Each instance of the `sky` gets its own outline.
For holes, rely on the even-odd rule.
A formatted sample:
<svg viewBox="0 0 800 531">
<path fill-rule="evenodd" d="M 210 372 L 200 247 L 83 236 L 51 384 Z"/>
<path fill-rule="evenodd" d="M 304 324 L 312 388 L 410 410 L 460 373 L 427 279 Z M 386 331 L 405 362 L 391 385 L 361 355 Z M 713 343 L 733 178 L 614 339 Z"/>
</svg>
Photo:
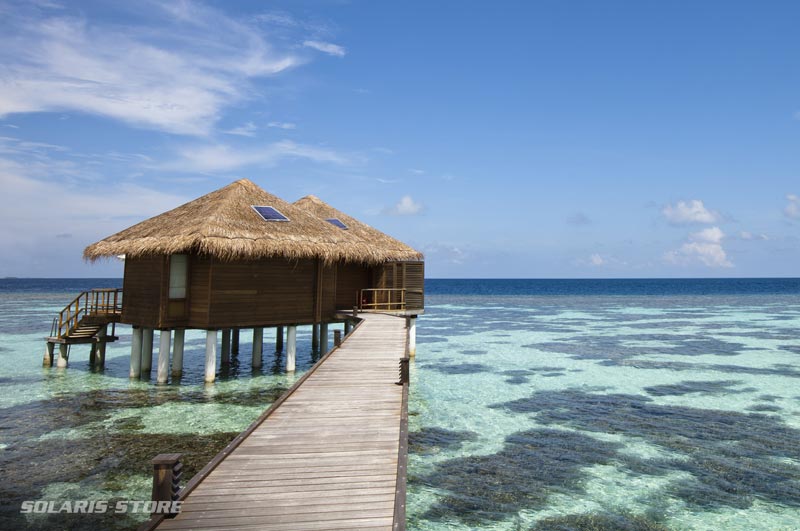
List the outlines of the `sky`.
<svg viewBox="0 0 800 531">
<path fill-rule="evenodd" d="M 797 277 L 800 252 L 800 10 L 798 2 L 680 1 L 363 1 L 306 0 L 243 2 L 77 2 L 0 2 L 0 277 L 120 277 L 123 265 L 116 259 L 92 264 L 82 261 L 84 246 L 244 177 L 290 202 L 309 193 L 424 252 L 429 278 Z"/>
</svg>

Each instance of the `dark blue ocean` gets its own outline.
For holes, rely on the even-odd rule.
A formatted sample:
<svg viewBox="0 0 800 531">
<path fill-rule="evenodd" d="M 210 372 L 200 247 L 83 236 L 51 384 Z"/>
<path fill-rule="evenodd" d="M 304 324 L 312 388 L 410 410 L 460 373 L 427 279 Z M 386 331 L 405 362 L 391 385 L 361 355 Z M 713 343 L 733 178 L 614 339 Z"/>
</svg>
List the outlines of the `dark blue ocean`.
<svg viewBox="0 0 800 531">
<path fill-rule="evenodd" d="M 800 279 L 431 280 L 426 280 L 426 310 L 418 324 L 418 351 L 411 372 L 408 526 L 409 530 L 709 530 L 800 530 Z M 121 286 L 120 279 L 0 279 L 0 513 L 1 529 L 134 529 L 144 516 L 74 515 L 25 516 L 18 513 L 22 500 L 149 499 L 151 483 L 148 459 L 164 451 L 185 453 L 186 477 L 191 476 L 315 362 L 308 329 L 298 331 L 298 374 L 285 374 L 280 356 L 265 356 L 263 368 L 252 370 L 248 356 L 242 356 L 209 387 L 202 384 L 204 335 L 187 333 L 184 379 L 164 386 L 128 379 L 130 329 L 118 327 L 119 342 L 110 346 L 105 371 L 91 370 L 87 352 L 73 351 L 68 370 L 42 369 L 43 340 L 57 311 L 84 289 Z M 243 334 L 242 351 L 249 352 L 248 338 Z"/>
</svg>

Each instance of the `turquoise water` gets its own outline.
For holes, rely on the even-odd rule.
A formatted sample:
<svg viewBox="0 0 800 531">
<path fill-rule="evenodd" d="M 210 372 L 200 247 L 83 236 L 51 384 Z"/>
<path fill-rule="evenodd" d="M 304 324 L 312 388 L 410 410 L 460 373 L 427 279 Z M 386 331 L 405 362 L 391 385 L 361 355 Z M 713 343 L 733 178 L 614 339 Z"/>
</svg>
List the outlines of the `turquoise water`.
<svg viewBox="0 0 800 531">
<path fill-rule="evenodd" d="M 409 530 L 482 529 L 779 530 L 800 529 L 800 288 L 798 281 L 765 285 L 755 281 L 715 281 L 722 284 L 606 284 L 602 282 L 534 284 L 518 281 L 433 281 L 428 287 L 426 315 L 419 320 L 417 357 L 412 366 L 410 417 L 411 440 L 408 523 Z M 93 372 L 88 365 L 88 347 L 75 347 L 67 370 L 42 369 L 43 340 L 54 314 L 80 290 L 100 285 L 96 281 L 42 282 L 29 287 L 0 285 L 0 472 L 0 529 L 133 529 L 145 516 L 74 515 L 20 516 L 21 500 L 149 499 L 150 487 L 149 459 L 161 452 L 185 453 L 188 478 L 252 421 L 317 358 L 310 348 L 310 329 L 299 330 L 298 373 L 282 373 L 282 359 L 272 353 L 270 331 L 265 334 L 264 368 L 251 371 L 249 336 L 243 333 L 240 358 L 209 387 L 202 383 L 204 334 L 188 333 L 184 377 L 178 386 L 128 380 L 129 328 L 119 327 L 120 342 L 109 345 L 106 370 Z"/>
<path fill-rule="evenodd" d="M 412 372 L 409 528 L 420 530 L 480 529 L 515 530 L 620 529 L 643 530 L 800 530 L 800 297 L 794 294 L 636 295 L 429 295 L 428 312 L 420 323 L 418 355 Z"/>
</svg>

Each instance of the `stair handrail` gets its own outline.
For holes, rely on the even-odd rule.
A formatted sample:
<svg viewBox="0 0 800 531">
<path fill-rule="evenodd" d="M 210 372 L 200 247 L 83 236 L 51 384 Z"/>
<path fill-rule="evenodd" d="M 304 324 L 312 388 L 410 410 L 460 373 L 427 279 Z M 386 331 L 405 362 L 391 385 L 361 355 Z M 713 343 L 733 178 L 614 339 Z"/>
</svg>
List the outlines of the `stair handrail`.
<svg viewBox="0 0 800 531">
<path fill-rule="evenodd" d="M 77 327 L 82 317 L 89 315 L 120 315 L 122 307 L 122 290 L 117 288 L 105 288 L 101 289 L 94 289 L 82 292 L 61 310 L 57 319 L 57 329 L 51 337 L 68 337 L 71 331 Z M 55 328 L 56 319 L 54 319 Z"/>
</svg>

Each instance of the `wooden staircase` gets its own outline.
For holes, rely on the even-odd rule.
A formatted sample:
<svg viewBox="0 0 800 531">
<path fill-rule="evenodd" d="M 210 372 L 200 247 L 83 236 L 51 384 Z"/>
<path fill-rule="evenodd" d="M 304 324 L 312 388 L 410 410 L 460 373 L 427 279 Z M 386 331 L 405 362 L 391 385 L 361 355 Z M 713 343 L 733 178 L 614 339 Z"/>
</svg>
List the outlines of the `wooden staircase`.
<svg viewBox="0 0 800 531">
<path fill-rule="evenodd" d="M 88 291 L 84 291 L 66 306 L 53 321 L 50 334 L 46 339 L 47 347 L 43 364 L 50 367 L 53 363 L 54 346 L 59 343 L 60 357 L 66 359 L 68 355 L 68 346 L 74 344 L 92 344 L 91 358 L 94 362 L 96 354 L 101 353 L 104 360 L 105 343 L 116 341 L 115 326 L 120 319 L 122 310 L 122 289 L 94 289 Z M 109 323 L 111 327 L 110 334 L 108 327 Z"/>
</svg>

